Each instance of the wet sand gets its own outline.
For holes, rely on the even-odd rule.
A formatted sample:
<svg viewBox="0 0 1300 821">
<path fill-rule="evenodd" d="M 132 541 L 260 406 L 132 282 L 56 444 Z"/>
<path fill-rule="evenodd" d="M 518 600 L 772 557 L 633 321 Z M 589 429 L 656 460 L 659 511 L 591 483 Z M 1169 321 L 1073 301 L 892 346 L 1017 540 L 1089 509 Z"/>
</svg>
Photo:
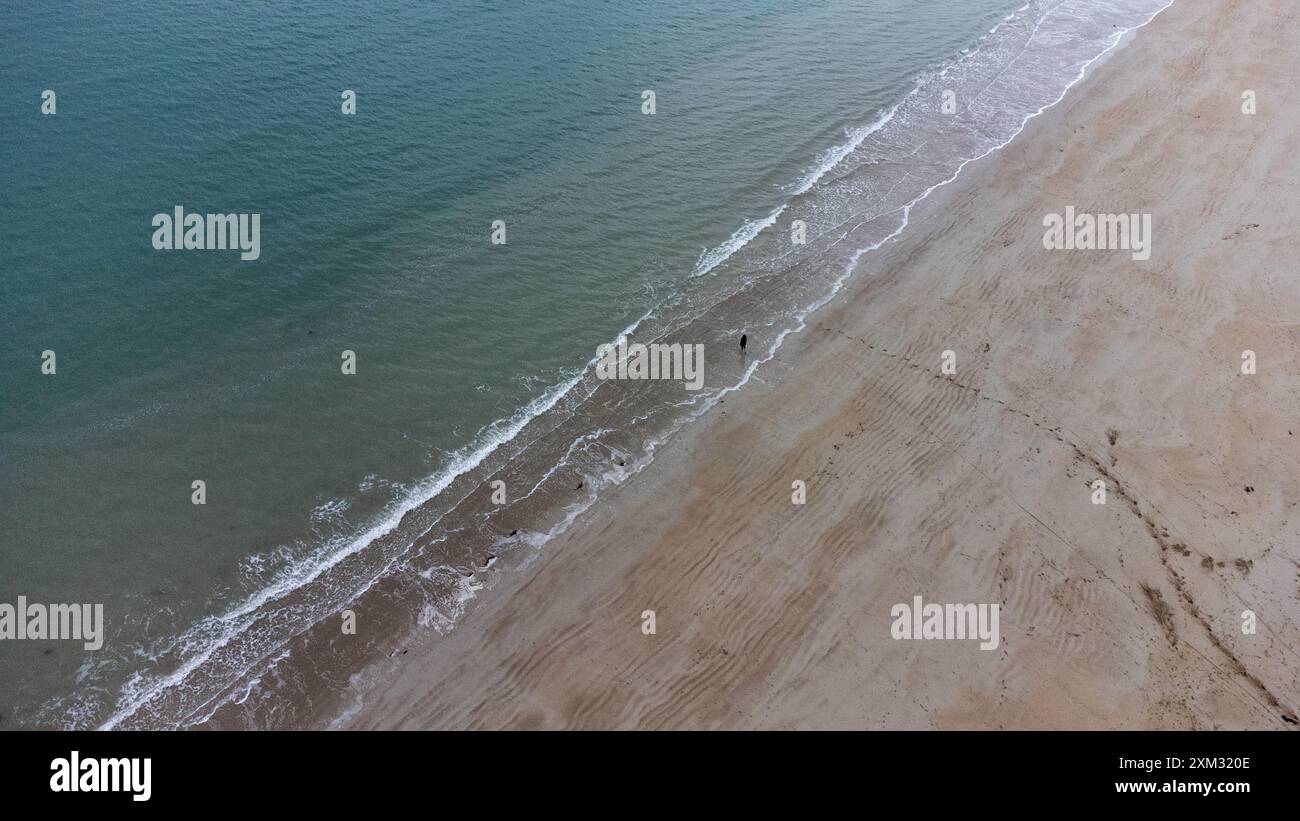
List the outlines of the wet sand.
<svg viewBox="0 0 1300 821">
<path fill-rule="evenodd" d="M 530 565 L 503 578 L 450 633 L 365 672 L 366 698 L 343 725 L 360 728 L 1295 728 L 1300 701 L 1300 259 L 1300 112 L 1293 87 L 1300 74 L 1300 8 L 1288 0 L 1178 0 L 998 153 L 973 164 L 916 210 L 909 230 L 862 265 L 853 279 L 746 387 L 670 443 L 643 473 L 606 496 Z M 910 641 L 891 638 L 891 607 L 920 595 L 928 602 L 1000 604 L 1000 646 L 982 651 L 977 641 Z M 1047 250 L 1042 218 L 1072 205 L 1080 213 L 1151 213 L 1155 244 L 1147 262 L 1126 251 Z M 1242 92 L 1256 93 L 1258 114 L 1242 114 Z M 1244 350 L 1256 352 L 1257 373 L 1242 374 Z M 794 481 L 806 482 L 807 504 L 792 504 Z M 956 353 L 956 373 L 940 372 L 945 349 Z M 1106 482 L 1106 504 L 1092 503 L 1097 479 Z M 1247 609 L 1256 615 L 1255 634 L 1242 632 Z M 647 609 L 655 612 L 655 634 L 642 632 Z"/>
</svg>

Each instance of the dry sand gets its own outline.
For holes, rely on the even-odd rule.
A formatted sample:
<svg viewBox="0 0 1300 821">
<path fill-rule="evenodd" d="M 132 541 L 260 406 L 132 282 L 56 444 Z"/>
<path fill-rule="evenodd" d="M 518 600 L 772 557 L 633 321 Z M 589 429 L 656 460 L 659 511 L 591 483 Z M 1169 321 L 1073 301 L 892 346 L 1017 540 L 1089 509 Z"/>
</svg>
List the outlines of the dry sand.
<svg viewBox="0 0 1300 821">
<path fill-rule="evenodd" d="M 1179 0 L 1003 150 L 972 165 L 920 208 L 904 237 L 878 254 L 746 387 L 678 438 L 641 475 L 608 496 L 532 564 L 486 594 L 453 632 L 385 667 L 350 726 L 371 728 L 1295 728 L 1300 701 L 1300 230 L 1299 6 L 1292 0 Z M 1042 245 L 1042 218 L 1069 205 L 1086 212 L 1151 212 L 1156 240 L 1150 261 L 1136 263 L 1126 251 L 1048 251 Z M 1001 645 L 989 652 L 970 641 L 895 641 L 890 635 L 890 607 L 918 595 L 932 602 L 1000 602 Z M 1093 505 L 1090 484 L 1100 477 L 1110 486 L 1106 505 Z M 938 373 L 945 348 L 958 354 L 955 376 Z M 791 482 L 807 481 L 807 504 L 791 504 Z M 1240 111 L 1245 88 L 1258 94 L 1257 115 Z M 1255 376 L 1240 373 L 1246 348 L 1259 357 Z M 643 635 L 641 613 L 655 610 L 657 634 Z M 1244 610 L 1258 614 L 1258 632 L 1242 634 Z"/>
</svg>

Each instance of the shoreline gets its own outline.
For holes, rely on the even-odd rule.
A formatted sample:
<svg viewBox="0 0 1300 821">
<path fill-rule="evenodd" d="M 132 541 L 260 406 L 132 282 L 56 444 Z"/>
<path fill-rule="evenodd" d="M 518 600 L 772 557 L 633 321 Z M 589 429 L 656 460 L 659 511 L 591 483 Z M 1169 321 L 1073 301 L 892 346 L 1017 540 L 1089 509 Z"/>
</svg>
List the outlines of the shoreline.
<svg viewBox="0 0 1300 821">
<path fill-rule="evenodd" d="M 1175 3 L 1099 64 L 1056 105 L 1028 122 L 1017 138 L 919 205 L 912 226 L 792 335 L 748 386 L 687 428 L 635 479 L 612 490 L 524 567 L 503 578 L 451 633 L 366 672 L 367 699 L 338 723 L 359 728 L 527 727 L 1071 727 L 1294 727 L 1300 660 L 1281 638 L 1296 624 L 1297 452 L 1284 415 L 1300 393 L 1284 362 L 1296 353 L 1298 288 L 1275 275 L 1297 246 L 1288 236 L 1287 151 L 1298 123 L 1263 100 L 1283 100 L 1289 66 L 1282 3 L 1211 9 Z M 996 602 L 1002 606 L 1002 646 L 988 653 L 959 642 L 898 643 L 889 637 L 889 608 L 916 595 L 938 602 Z M 1150 263 L 1135 263 L 1126 252 L 1046 252 L 1038 220 L 1066 207 L 1154 214 L 1156 244 Z M 1256 349 L 1263 364 L 1251 383 L 1238 382 L 1234 349 Z M 1245 177 L 1194 158 L 1235 151 Z M 1241 87 L 1258 92 L 1261 112 L 1249 118 L 1237 109 Z M 1262 629 L 1251 637 L 1236 630 L 1236 613 L 1257 611 Z M 1092 505 L 1089 486 L 1100 477 L 1109 486 L 1109 504 Z M 957 352 L 957 374 L 938 373 L 942 350 Z M 807 505 L 790 504 L 793 480 L 807 482 Z M 656 634 L 641 632 L 644 611 L 655 610 Z"/>
</svg>

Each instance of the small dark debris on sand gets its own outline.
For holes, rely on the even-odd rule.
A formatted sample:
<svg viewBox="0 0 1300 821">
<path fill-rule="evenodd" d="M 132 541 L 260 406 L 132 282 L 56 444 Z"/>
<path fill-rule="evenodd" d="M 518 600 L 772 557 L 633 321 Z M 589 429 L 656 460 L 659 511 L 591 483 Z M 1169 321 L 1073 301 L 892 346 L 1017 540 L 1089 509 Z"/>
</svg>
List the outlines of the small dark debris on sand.
<svg viewBox="0 0 1300 821">
<path fill-rule="evenodd" d="M 1171 645 L 1176 645 L 1177 637 L 1173 620 L 1173 611 L 1164 599 L 1161 591 L 1143 582 L 1141 589 L 1147 599 L 1153 615 L 1165 631 Z"/>
</svg>

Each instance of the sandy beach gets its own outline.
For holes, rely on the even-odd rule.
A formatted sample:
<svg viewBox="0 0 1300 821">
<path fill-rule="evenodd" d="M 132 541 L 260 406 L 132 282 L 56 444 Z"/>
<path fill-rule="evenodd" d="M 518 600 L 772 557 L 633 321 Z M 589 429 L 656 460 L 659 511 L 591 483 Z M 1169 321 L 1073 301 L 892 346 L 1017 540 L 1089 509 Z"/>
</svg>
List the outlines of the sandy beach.
<svg viewBox="0 0 1300 821">
<path fill-rule="evenodd" d="M 344 723 L 352 728 L 1005 729 L 1295 729 L 1300 708 L 1300 371 L 1300 233 L 1300 109 L 1295 105 L 1300 8 L 1288 0 L 1179 0 L 1109 56 L 1005 148 L 970 165 L 918 207 L 906 232 L 872 258 L 746 386 L 671 442 L 646 470 L 604 498 L 534 560 L 475 601 L 457 628 L 364 673 L 365 701 Z M 992 651 L 974 642 L 895 640 L 890 609 L 917 596 L 928 602 L 1000 604 L 1000 642 Z M 1045 249 L 1043 217 L 1068 208 L 1096 214 L 1150 214 L 1154 239 L 1148 261 L 1123 250 Z M 806 504 L 792 503 L 794 482 L 806 482 Z M 1242 113 L 1246 90 L 1254 91 L 1258 113 Z M 1255 373 L 1243 373 L 1243 351 L 1255 352 Z M 942 372 L 943 351 L 955 354 L 955 373 Z M 1106 486 L 1106 504 L 1093 503 L 1098 479 Z M 654 633 L 643 631 L 645 611 L 654 611 Z"/>
</svg>

